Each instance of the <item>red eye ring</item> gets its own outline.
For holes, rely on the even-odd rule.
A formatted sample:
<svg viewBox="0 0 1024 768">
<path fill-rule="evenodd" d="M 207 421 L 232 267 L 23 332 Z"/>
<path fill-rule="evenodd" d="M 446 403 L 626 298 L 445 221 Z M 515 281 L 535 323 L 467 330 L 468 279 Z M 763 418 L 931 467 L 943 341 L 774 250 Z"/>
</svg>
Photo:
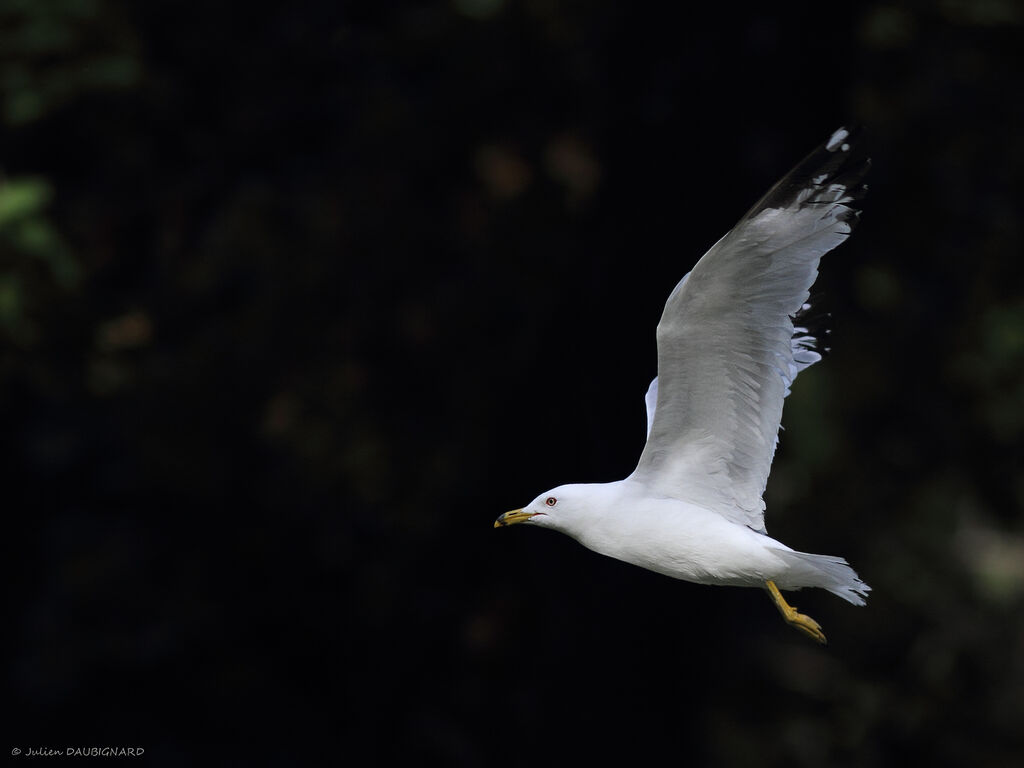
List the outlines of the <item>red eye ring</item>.
<svg viewBox="0 0 1024 768">
<path fill-rule="evenodd" d="M 554 497 L 549 497 L 545 500 L 545 504 L 549 507 L 552 507 L 556 505 L 557 501 L 558 500 Z"/>
</svg>

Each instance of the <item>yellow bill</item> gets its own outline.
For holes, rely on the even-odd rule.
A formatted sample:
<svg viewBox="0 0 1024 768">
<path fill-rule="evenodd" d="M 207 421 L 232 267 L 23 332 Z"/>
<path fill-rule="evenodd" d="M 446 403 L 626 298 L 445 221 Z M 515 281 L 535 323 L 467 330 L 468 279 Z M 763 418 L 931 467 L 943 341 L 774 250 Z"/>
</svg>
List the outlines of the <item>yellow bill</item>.
<svg viewBox="0 0 1024 768">
<path fill-rule="evenodd" d="M 518 523 L 524 522 L 534 517 L 539 513 L 526 512 L 521 509 L 516 509 L 505 513 L 499 516 L 494 523 L 494 528 L 499 528 Z"/>
</svg>

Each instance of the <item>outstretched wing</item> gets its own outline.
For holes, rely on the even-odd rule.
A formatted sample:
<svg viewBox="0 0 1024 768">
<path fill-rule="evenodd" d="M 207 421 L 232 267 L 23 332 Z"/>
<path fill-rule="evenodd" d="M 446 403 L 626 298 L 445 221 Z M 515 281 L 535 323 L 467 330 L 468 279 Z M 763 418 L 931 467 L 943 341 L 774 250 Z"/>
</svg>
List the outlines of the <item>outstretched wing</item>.
<svg viewBox="0 0 1024 768">
<path fill-rule="evenodd" d="M 847 238 L 858 215 L 852 204 L 866 191 L 862 181 L 869 162 L 854 157 L 850 132 L 841 128 L 770 190 L 695 266 L 671 293 L 658 326 L 658 378 L 648 393 L 657 392 L 653 418 L 649 407 L 649 437 L 633 477 L 642 481 L 655 493 L 691 501 L 760 532 L 764 530 L 763 494 L 773 456 L 785 397 L 797 373 L 818 359 L 807 334 L 794 327 L 793 319 L 805 305 L 822 256 Z"/>
<path fill-rule="evenodd" d="M 794 332 L 791 342 L 793 361 L 786 378 L 787 387 L 783 396 L 787 396 L 791 393 L 789 388 L 799 373 L 822 359 L 822 355 L 819 349 L 824 349 L 819 335 L 822 331 L 799 323 L 805 322 L 812 307 L 810 303 L 805 303 L 794 317 Z M 658 378 L 656 375 L 651 382 L 645 395 L 645 404 L 647 420 L 647 436 L 649 437 L 654 421 L 656 410 L 658 391 Z"/>
</svg>

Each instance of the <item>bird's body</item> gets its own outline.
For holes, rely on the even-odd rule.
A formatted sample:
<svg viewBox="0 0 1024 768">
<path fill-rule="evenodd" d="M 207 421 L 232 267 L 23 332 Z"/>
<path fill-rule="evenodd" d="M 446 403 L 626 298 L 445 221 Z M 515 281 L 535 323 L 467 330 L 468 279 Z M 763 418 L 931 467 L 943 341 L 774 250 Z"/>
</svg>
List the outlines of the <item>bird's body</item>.
<svg viewBox="0 0 1024 768">
<path fill-rule="evenodd" d="M 855 604 L 864 604 L 856 591 L 865 588 L 841 558 L 798 552 L 765 534 L 734 523 L 705 507 L 678 498 L 650 496 L 643 484 L 627 479 L 610 483 L 565 485 L 549 492 L 563 508 L 557 518 L 552 515 L 534 518 L 535 523 L 567 534 L 595 552 L 675 578 L 705 585 L 760 587 L 772 580 L 780 589 L 795 590 L 810 587 L 824 588 Z M 570 505 L 580 511 L 577 515 L 568 510 Z"/>
<path fill-rule="evenodd" d="M 605 484 L 564 486 L 551 492 L 562 497 L 584 498 L 587 511 L 579 526 L 572 517 L 551 527 L 569 535 L 591 550 L 668 576 L 700 584 L 735 586 L 761 586 L 767 579 L 777 579 L 785 573 L 785 562 L 772 552 L 772 545 L 783 548 L 778 542 L 742 526 L 735 525 L 719 515 L 693 503 L 668 497 L 654 498 L 647 495 L 643 486 L 627 479 Z"/>
<path fill-rule="evenodd" d="M 776 445 L 784 401 L 797 374 L 820 359 L 814 334 L 794 323 L 809 306 L 806 302 L 822 256 L 847 238 L 858 215 L 853 204 L 866 190 L 861 181 L 868 165 L 852 161 L 850 132 L 841 128 L 764 196 L 680 281 L 671 293 L 658 326 L 658 374 L 647 392 L 648 439 L 635 471 L 625 479 L 614 483 L 565 485 L 542 494 L 524 508 L 501 515 L 495 526 L 527 522 L 561 531 L 596 552 L 679 579 L 704 584 L 765 587 L 787 621 L 822 643 L 825 639 L 816 622 L 789 606 L 778 591 L 818 586 L 860 606 L 869 590 L 843 558 L 797 552 L 766 535 L 763 495 Z"/>
</svg>

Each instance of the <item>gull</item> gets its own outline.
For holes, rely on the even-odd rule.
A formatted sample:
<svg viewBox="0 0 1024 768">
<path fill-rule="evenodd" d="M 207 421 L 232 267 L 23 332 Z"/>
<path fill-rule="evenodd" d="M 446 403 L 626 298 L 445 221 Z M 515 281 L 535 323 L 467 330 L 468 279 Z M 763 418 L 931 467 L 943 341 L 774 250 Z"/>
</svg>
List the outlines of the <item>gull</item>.
<svg viewBox="0 0 1024 768">
<path fill-rule="evenodd" d="M 824 589 L 855 605 L 864 605 L 869 588 L 843 558 L 796 551 L 766 534 L 763 495 L 777 443 L 784 401 L 797 374 L 820 359 L 818 338 L 802 324 L 821 257 L 848 238 L 860 214 L 855 205 L 867 190 L 862 181 L 870 162 L 854 154 L 852 130 L 840 128 L 782 179 L 682 277 L 669 296 L 657 328 L 658 373 L 646 393 L 647 440 L 638 464 L 630 476 L 617 482 L 562 485 L 539 495 L 525 507 L 502 514 L 493 525 L 529 524 L 560 531 L 598 553 L 678 579 L 701 584 L 765 588 L 785 621 L 819 643 L 827 642 L 819 623 L 787 603 L 780 591 L 815 587 Z"/>
</svg>

